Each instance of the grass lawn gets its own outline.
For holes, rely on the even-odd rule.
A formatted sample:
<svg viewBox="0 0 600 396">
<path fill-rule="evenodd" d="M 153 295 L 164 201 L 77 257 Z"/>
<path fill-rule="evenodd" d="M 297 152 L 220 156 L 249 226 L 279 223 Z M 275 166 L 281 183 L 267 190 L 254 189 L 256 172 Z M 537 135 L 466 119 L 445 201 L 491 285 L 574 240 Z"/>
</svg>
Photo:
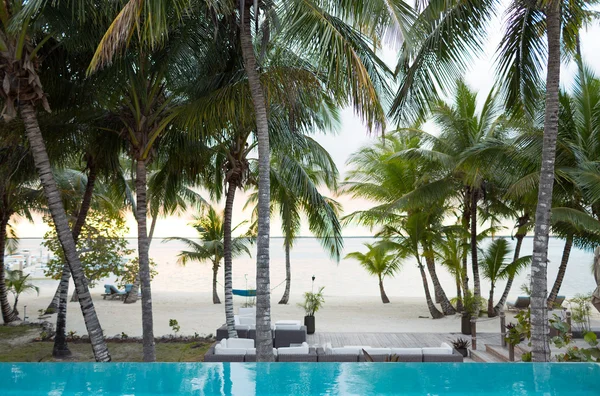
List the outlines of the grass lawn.
<svg viewBox="0 0 600 396">
<path fill-rule="evenodd" d="M 0 362 L 46 362 L 57 361 L 90 362 L 94 361 L 91 345 L 83 342 L 69 343 L 69 348 L 73 355 L 69 359 L 57 360 L 52 357 L 53 342 L 37 342 L 32 340 L 39 335 L 39 328 L 20 326 L 14 327 L 0 326 Z M 172 342 L 168 343 L 156 343 L 157 362 L 195 362 L 202 361 L 205 353 L 211 345 L 206 342 Z M 142 343 L 125 343 L 108 341 L 108 346 L 113 362 L 137 362 L 142 361 Z"/>
</svg>

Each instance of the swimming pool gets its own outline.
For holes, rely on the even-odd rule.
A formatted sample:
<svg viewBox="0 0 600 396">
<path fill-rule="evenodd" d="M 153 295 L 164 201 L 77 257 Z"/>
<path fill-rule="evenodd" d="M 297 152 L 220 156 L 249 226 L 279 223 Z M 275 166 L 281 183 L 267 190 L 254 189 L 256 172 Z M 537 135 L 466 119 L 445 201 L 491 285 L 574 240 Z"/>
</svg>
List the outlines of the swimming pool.
<svg viewBox="0 0 600 396">
<path fill-rule="evenodd" d="M 109 396 L 134 395 L 138 396 L 157 395 L 379 395 L 393 394 L 414 395 L 482 394 L 491 395 L 567 395 L 572 396 L 600 394 L 600 365 L 569 363 L 534 364 L 520 363 L 516 364 L 384 363 L 274 363 L 270 364 L 234 363 L 160 363 L 153 364 L 125 363 L 98 364 L 89 363 L 0 363 L 0 396 L 47 395 L 86 395 Z"/>
</svg>

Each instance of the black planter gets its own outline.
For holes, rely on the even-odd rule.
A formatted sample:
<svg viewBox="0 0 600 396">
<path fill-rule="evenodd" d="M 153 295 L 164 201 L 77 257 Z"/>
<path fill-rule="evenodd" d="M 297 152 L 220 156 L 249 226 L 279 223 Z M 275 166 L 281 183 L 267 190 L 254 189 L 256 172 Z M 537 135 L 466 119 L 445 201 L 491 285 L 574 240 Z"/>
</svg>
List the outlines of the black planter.
<svg viewBox="0 0 600 396">
<path fill-rule="evenodd" d="M 463 312 L 462 314 L 461 323 L 461 333 L 465 335 L 471 335 L 471 315 L 467 313 Z"/>
<path fill-rule="evenodd" d="M 468 349 L 466 348 L 461 348 L 459 349 L 455 348 L 456 351 L 460 353 L 463 357 L 468 357 Z"/>
<path fill-rule="evenodd" d="M 315 331 L 315 317 L 313 316 L 305 316 L 304 319 L 304 323 L 307 328 L 307 334 L 313 334 Z"/>
</svg>

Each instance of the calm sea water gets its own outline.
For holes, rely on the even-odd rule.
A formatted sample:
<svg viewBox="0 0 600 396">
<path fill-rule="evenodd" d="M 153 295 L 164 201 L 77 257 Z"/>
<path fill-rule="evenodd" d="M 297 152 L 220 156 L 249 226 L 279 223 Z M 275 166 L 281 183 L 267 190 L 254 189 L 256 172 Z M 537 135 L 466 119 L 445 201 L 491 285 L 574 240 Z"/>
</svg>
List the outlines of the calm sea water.
<svg viewBox="0 0 600 396">
<path fill-rule="evenodd" d="M 356 261 L 342 259 L 339 263 L 329 258 L 316 238 L 298 238 L 291 252 L 292 272 L 292 294 L 300 294 L 311 289 L 311 276 L 316 276 L 315 286 L 325 286 L 325 294 L 332 296 L 379 296 L 379 290 L 376 278 L 368 275 Z M 165 242 L 160 239 L 154 239 L 150 249 L 150 255 L 158 264 L 158 274 L 153 281 L 153 291 L 207 292 L 211 290 L 212 273 L 210 263 L 191 263 L 184 267 L 177 263 L 177 254 L 186 247 L 178 241 Z M 591 271 L 593 253 L 573 248 L 565 278 L 561 290 L 561 294 L 571 297 L 579 293 L 592 292 L 596 286 Z M 383 279 L 388 296 L 420 297 L 424 295 L 420 274 L 415 260 L 406 259 L 401 270 L 395 277 Z M 285 258 L 282 238 L 271 238 L 271 286 L 274 294 L 282 294 L 284 290 L 285 272 Z M 234 259 L 234 289 L 255 288 L 255 256 L 251 257 L 239 257 Z M 548 278 L 550 291 L 558 270 L 564 244 L 562 240 L 550 238 Z M 374 238 L 345 238 L 344 255 L 353 251 L 365 251 L 364 243 L 372 243 Z M 442 268 L 438 268 L 438 275 L 448 295 L 453 296 L 455 292 L 455 283 L 449 273 Z M 21 239 L 20 249 L 29 249 L 39 255 L 41 239 Z M 526 269 L 516 278 L 510 297 L 518 296 L 520 284 L 528 283 L 527 276 L 530 270 Z M 532 251 L 533 238 L 526 238 L 523 243 L 521 255 L 529 255 Z M 42 288 L 51 290 L 56 287 L 55 281 L 36 281 Z M 489 283 L 482 279 L 482 295 L 486 296 L 489 291 Z M 499 281 L 496 295 L 501 294 L 505 282 Z M 101 291 L 104 281 L 99 281 L 96 291 Z M 130 244 L 135 248 L 137 240 L 129 239 Z M 222 283 L 222 271 L 218 280 Z M 484 249 L 489 241 L 482 243 Z M 509 240 L 513 246 L 515 242 Z"/>
<path fill-rule="evenodd" d="M 61 363 L 0 363 L 0 394 L 7 396 L 26 395 L 101 395 L 106 396 L 129 395 L 141 396 L 160 395 L 395 395 L 556 395 L 585 396 L 598 394 L 597 378 L 600 374 L 600 365 L 581 363 L 524 363 L 520 364 L 500 363 L 489 364 L 441 363 L 322 363 L 154 363 L 150 364 L 122 363 Z"/>
</svg>

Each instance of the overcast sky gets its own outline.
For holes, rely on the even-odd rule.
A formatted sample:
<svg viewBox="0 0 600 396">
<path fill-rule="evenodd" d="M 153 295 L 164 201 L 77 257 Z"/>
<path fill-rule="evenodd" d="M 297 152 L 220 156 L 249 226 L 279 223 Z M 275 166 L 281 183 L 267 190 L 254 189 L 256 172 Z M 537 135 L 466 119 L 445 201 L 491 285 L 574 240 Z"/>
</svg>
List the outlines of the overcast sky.
<svg viewBox="0 0 600 396">
<path fill-rule="evenodd" d="M 336 135 L 318 133 L 316 138 L 330 153 L 342 173 L 347 169 L 345 164 L 350 154 L 380 137 L 369 133 L 367 129 L 353 113 L 352 109 L 346 109 L 341 112 L 341 127 Z M 502 33 L 502 22 L 500 17 L 496 17 L 490 23 L 488 31 L 491 33 L 483 55 L 477 59 L 465 73 L 466 80 L 472 89 L 480 92 L 480 96 L 485 97 L 494 83 L 494 55 Z M 595 72 L 600 73 L 600 27 L 597 23 L 582 34 L 582 50 L 584 61 L 591 66 Z M 195 230 L 188 225 L 193 214 L 189 214 L 179 218 L 160 219 L 155 233 L 156 237 L 175 236 L 195 236 Z M 20 237 L 42 237 L 46 229 L 38 218 L 35 225 L 21 220 L 18 224 L 17 231 Z M 343 206 L 346 214 L 367 207 L 368 203 L 364 201 L 357 201 L 343 196 L 337 198 Z M 234 214 L 234 224 L 250 218 L 250 214 L 241 212 L 246 199 L 244 194 L 237 194 Z M 561 78 L 561 86 L 568 88 L 572 82 L 574 68 L 572 64 L 563 67 Z M 371 235 L 370 230 L 360 227 L 350 226 L 344 229 L 344 236 L 362 236 Z M 395 54 L 390 50 L 386 50 L 380 55 L 390 65 L 395 65 Z M 274 219 L 271 226 L 271 236 L 281 236 L 280 224 L 278 220 Z M 128 216 L 129 236 L 136 237 L 136 227 L 133 218 Z M 310 235 L 305 225 L 302 231 L 302 235 Z M 218 203 L 221 208 L 223 203 Z"/>
</svg>

